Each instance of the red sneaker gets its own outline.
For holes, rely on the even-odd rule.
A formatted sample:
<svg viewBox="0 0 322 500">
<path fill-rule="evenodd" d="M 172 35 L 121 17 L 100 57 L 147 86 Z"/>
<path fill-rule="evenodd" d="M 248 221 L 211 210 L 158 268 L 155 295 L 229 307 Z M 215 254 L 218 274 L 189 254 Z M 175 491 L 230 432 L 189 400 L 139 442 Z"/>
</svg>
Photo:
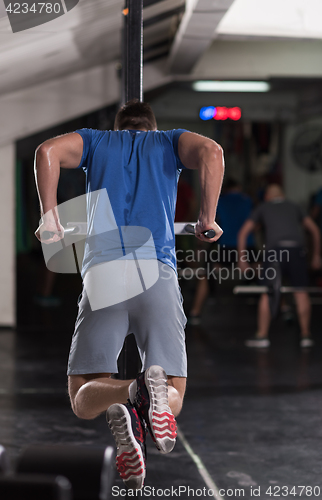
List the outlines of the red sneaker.
<svg viewBox="0 0 322 500">
<path fill-rule="evenodd" d="M 130 400 L 137 410 L 138 414 L 145 422 L 152 438 L 159 451 L 164 454 L 171 452 L 175 445 L 177 433 L 177 427 L 175 419 L 168 404 L 168 392 L 167 375 L 161 366 L 153 365 L 144 372 L 138 375 L 135 383 L 130 386 Z"/>
<path fill-rule="evenodd" d="M 145 447 L 146 433 L 145 427 L 142 423 L 135 408 L 130 404 L 113 404 L 108 409 L 106 415 L 107 421 L 116 443 L 117 447 L 116 467 L 123 481 L 127 488 L 135 490 L 143 488 L 146 468 L 146 449 Z"/>
</svg>

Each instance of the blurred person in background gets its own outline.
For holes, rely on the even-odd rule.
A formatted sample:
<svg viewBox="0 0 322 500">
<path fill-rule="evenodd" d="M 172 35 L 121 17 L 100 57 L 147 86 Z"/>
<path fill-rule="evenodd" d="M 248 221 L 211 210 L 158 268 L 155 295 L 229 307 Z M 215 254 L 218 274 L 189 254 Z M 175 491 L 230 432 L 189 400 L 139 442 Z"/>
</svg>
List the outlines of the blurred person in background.
<svg viewBox="0 0 322 500">
<path fill-rule="evenodd" d="M 250 197 L 243 192 L 241 184 L 232 179 L 228 179 L 225 183 L 222 196 L 220 196 L 217 209 L 217 221 L 224 231 L 223 235 L 221 236 L 220 243 L 217 247 L 217 251 L 216 266 L 228 266 L 234 262 L 238 262 L 234 258 L 237 254 L 237 236 L 240 229 L 245 221 L 249 216 L 253 207 L 253 203 Z M 192 307 L 190 311 L 189 319 L 189 323 L 193 325 L 200 324 L 200 317 L 203 306 L 209 294 L 211 288 L 213 284 L 210 284 L 208 278 L 205 276 L 198 280 Z M 247 247 L 254 247 L 254 242 L 253 235 L 250 234 L 247 240 Z M 210 261 L 209 257 L 210 253 L 213 248 L 213 244 L 208 251 L 208 256 L 207 261 Z"/>
<path fill-rule="evenodd" d="M 322 188 L 320 188 L 320 190 L 316 193 L 314 197 L 312 206 L 311 211 L 312 218 L 315 220 L 318 225 L 320 229 L 321 234 L 322 232 Z"/>
<path fill-rule="evenodd" d="M 312 204 L 310 212 L 312 217 L 320 229 L 321 236 L 322 234 L 322 186 L 318 191 L 313 197 Z M 318 286 L 322 286 L 322 274 L 321 272 L 316 276 L 315 283 Z"/>
<path fill-rule="evenodd" d="M 286 199 L 282 187 L 276 184 L 272 184 L 267 187 L 265 194 L 265 201 L 256 208 L 242 227 L 238 236 L 239 266 L 244 272 L 250 264 L 240 259 L 246 248 L 246 240 L 259 223 L 265 231 L 265 251 L 271 250 L 276 252 L 276 256 L 280 257 L 278 264 L 282 274 L 288 277 L 291 286 L 299 288 L 294 294 L 301 334 L 301 347 L 309 347 L 313 345 L 310 328 L 311 304 L 308 293 L 300 288 L 308 287 L 308 276 L 304 229 L 310 233 L 313 243 L 311 267 L 316 270 L 321 267 L 321 240 L 319 228 L 310 217 L 305 215 L 298 205 Z M 271 318 L 268 293 L 263 293 L 260 298 L 258 307 L 257 330 L 255 337 L 246 341 L 247 347 L 267 347 L 271 344 L 268 337 Z M 270 267 L 271 263 L 264 260 L 263 265 L 264 270 Z M 262 275 L 261 284 L 269 286 L 269 280 L 265 280 Z M 287 252 L 280 252 L 281 248 Z"/>
</svg>

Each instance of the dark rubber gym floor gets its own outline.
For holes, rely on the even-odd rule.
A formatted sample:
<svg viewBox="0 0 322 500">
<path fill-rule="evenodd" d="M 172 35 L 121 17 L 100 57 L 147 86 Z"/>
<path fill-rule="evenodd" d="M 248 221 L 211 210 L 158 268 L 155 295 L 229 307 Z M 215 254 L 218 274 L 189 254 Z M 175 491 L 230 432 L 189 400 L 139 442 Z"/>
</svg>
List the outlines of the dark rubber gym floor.
<svg viewBox="0 0 322 500">
<path fill-rule="evenodd" d="M 310 349 L 300 349 L 298 328 L 295 320 L 286 323 L 281 316 L 271 325 L 271 345 L 269 349 L 251 350 L 244 347 L 244 340 L 254 334 L 256 325 L 256 300 L 233 297 L 229 283 L 217 289 L 217 295 L 209 298 L 204 309 L 201 326 L 188 326 L 186 331 L 189 369 L 188 384 L 184 407 L 177 421 L 185 440 L 178 439 L 174 452 L 167 456 L 160 455 L 148 437 L 147 485 L 156 498 L 169 498 L 167 489 L 171 489 L 170 498 L 179 498 L 179 487 L 191 488 L 190 493 L 181 491 L 180 498 L 211 498 L 207 493 L 214 481 L 223 498 L 257 497 L 263 499 L 279 496 L 297 499 L 320 497 L 322 493 L 322 443 L 322 370 L 321 305 L 313 305 L 312 333 L 317 345 Z M 0 443 L 6 448 L 13 467 L 22 448 L 29 443 L 70 443 L 92 447 L 103 447 L 114 444 L 103 416 L 93 421 L 80 421 L 72 414 L 67 395 L 65 370 L 76 311 L 76 300 L 81 287 L 78 277 L 58 276 L 54 289 L 63 302 L 58 308 L 42 308 L 33 304 L 34 285 L 32 278 L 37 267 L 37 261 L 31 261 L 26 268 L 26 262 L 18 263 L 24 270 L 24 280 L 19 285 L 18 303 L 19 325 L 16 331 L 0 329 Z M 182 283 L 187 311 L 192 298 L 193 285 L 193 281 Z M 116 477 L 114 486 L 122 488 L 122 482 Z"/>
</svg>

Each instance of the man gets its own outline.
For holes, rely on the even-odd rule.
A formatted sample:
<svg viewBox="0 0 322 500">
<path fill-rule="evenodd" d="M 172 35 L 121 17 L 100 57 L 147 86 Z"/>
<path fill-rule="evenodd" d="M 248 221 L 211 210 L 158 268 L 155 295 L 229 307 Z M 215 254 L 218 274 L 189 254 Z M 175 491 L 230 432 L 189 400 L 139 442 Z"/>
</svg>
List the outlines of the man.
<svg viewBox="0 0 322 500">
<path fill-rule="evenodd" d="M 47 241 L 56 242 L 63 236 L 57 208 L 56 195 L 60 168 L 83 168 L 86 173 L 86 182 L 89 199 L 102 190 L 107 190 L 109 209 L 104 220 L 105 207 L 96 215 L 92 204 L 88 204 L 88 226 L 91 231 L 86 241 L 82 272 L 84 287 L 70 353 L 68 368 L 69 393 L 72 409 L 79 418 L 92 419 L 106 411 L 109 424 L 117 445 L 117 467 L 127 488 L 139 489 L 143 487 L 145 472 L 145 436 L 147 427 L 160 453 L 169 453 L 175 444 L 176 432 L 175 418 L 181 410 L 186 384 L 186 358 L 184 336 L 185 318 L 176 273 L 174 222 L 177 182 L 182 168 L 198 169 L 201 189 L 200 215 L 196 227 L 196 235 L 201 241 L 216 241 L 222 232 L 214 221 L 224 170 L 222 149 L 212 140 L 183 130 L 159 131 L 150 105 L 133 100 L 121 108 L 116 117 L 114 131 L 101 131 L 84 129 L 46 141 L 37 149 L 35 168 L 42 218 L 42 223 L 35 233 L 39 240 L 44 231 L 51 231 L 55 234 Z M 130 241 L 131 252 L 126 252 L 124 240 L 120 243 L 124 252 L 119 256 L 116 239 L 133 228 L 143 228 L 152 234 L 160 278 L 142 293 L 108 307 L 91 307 L 90 296 L 94 288 L 99 288 L 98 298 L 106 292 L 121 289 L 127 291 L 132 287 L 131 273 L 135 274 L 131 259 L 138 251 L 137 241 Z M 127 333 L 135 333 L 144 371 L 134 380 L 118 380 L 110 377 L 117 372 L 117 358 Z M 99 235 L 95 228 L 114 224 L 118 228 Z M 202 233 L 213 228 L 217 235 L 209 240 Z"/>
<path fill-rule="evenodd" d="M 313 269 L 319 269 L 321 265 L 320 254 L 320 238 L 319 229 L 310 217 L 304 215 L 297 205 L 287 200 L 281 187 L 276 184 L 272 184 L 267 187 L 265 194 L 265 202 L 258 206 L 241 228 L 238 236 L 239 266 L 244 270 L 248 267 L 241 257 L 246 247 L 246 239 L 259 223 L 263 227 L 265 234 L 266 256 L 270 250 L 272 259 L 276 254 L 282 273 L 288 276 L 292 286 L 299 288 L 294 294 L 300 326 L 302 347 L 309 347 L 313 345 L 310 329 L 311 306 L 308 293 L 303 289 L 308 286 L 308 281 L 304 235 L 303 228 L 311 234 L 313 241 L 312 260 L 311 264 Z M 262 294 L 259 302 L 258 315 L 258 326 L 256 337 L 245 342 L 248 347 L 268 347 L 270 343 L 268 336 L 271 317 L 270 314 L 268 294 Z M 271 266 L 269 261 L 263 261 L 264 270 Z M 265 282 L 269 287 L 269 279 Z"/>
</svg>

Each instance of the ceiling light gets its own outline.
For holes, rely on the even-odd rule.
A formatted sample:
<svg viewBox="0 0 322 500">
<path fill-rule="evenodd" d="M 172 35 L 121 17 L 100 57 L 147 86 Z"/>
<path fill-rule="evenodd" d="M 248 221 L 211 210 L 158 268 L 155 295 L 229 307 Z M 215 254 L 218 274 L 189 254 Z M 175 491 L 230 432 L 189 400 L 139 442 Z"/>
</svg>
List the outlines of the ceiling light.
<svg viewBox="0 0 322 500">
<path fill-rule="evenodd" d="M 270 90 L 270 84 L 266 82 L 262 81 L 197 81 L 192 83 L 193 90 L 201 92 L 266 92 Z"/>
</svg>

